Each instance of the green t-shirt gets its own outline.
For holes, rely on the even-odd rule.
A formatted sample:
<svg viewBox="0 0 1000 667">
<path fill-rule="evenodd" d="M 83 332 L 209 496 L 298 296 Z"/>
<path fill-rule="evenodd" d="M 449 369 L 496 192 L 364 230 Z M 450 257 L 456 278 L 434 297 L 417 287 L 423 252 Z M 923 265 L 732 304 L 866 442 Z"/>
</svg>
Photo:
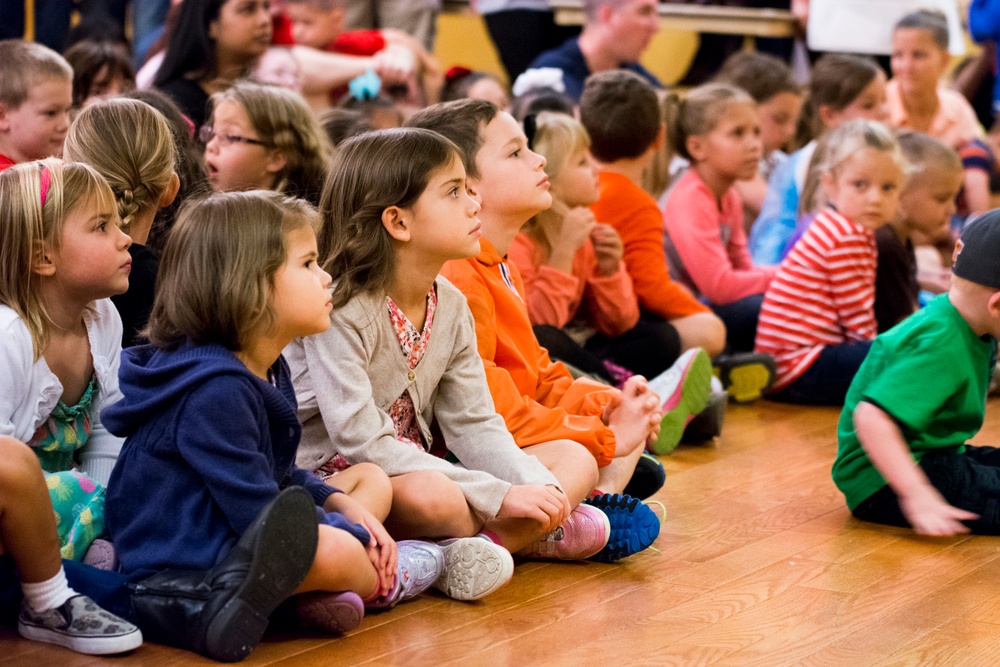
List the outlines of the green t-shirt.
<svg viewBox="0 0 1000 667">
<path fill-rule="evenodd" d="M 859 402 L 866 401 L 878 406 L 895 420 L 917 461 L 929 450 L 946 448 L 962 453 L 965 442 L 977 433 L 983 424 L 987 391 L 997 353 L 997 341 L 991 337 L 978 337 L 944 294 L 898 325 L 877 337 L 849 389 L 838 426 L 838 453 L 832 469 L 834 482 L 843 493 L 851 510 L 887 484 L 872 464 L 856 437 L 853 421 L 854 411 Z"/>
</svg>

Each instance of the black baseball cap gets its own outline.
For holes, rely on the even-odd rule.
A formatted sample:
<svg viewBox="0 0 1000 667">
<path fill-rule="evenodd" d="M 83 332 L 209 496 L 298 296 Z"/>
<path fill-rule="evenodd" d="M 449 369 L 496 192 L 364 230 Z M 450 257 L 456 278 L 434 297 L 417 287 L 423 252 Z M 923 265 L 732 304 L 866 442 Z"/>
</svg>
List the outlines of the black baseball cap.
<svg viewBox="0 0 1000 667">
<path fill-rule="evenodd" d="M 1000 209 L 994 209 L 975 219 L 965 227 L 955 248 L 953 259 L 953 274 L 971 282 L 1000 290 Z"/>
</svg>

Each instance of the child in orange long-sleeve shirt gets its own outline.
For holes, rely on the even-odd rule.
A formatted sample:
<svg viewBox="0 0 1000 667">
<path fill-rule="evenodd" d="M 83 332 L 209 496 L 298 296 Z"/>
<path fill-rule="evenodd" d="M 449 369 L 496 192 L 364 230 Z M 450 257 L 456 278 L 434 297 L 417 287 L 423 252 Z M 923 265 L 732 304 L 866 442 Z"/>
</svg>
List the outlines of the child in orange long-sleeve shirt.
<svg viewBox="0 0 1000 667">
<path fill-rule="evenodd" d="M 413 116 L 408 124 L 437 131 L 454 141 L 463 153 L 470 188 L 481 200 L 482 248 L 477 258 L 449 262 L 441 273 L 465 294 L 475 322 L 477 343 L 494 403 L 518 445 L 525 446 L 555 440 L 573 440 L 590 450 L 600 466 L 598 489 L 608 493 L 590 500 L 608 513 L 612 524 L 611 545 L 633 553 L 648 546 L 659 532 L 653 513 L 633 497 L 616 495 L 630 482 L 646 442 L 665 430 L 680 434 L 673 421 L 686 422 L 687 411 L 700 412 L 708 393 L 708 359 L 702 355 L 690 364 L 692 370 L 676 383 L 678 391 L 695 380 L 706 386 L 701 392 L 688 391 L 678 404 L 662 425 L 659 398 L 639 375 L 629 379 L 620 391 L 583 379 L 574 380 L 562 365 L 554 363 L 532 334 L 522 282 L 516 268 L 505 261 L 505 256 L 520 228 L 529 218 L 552 205 L 548 179 L 543 170 L 545 159 L 530 150 L 520 124 L 489 102 L 467 99 L 429 107 Z"/>
<path fill-rule="evenodd" d="M 508 255 L 520 272 L 526 289 L 526 306 L 537 338 L 553 357 L 616 385 L 623 374 L 615 366 L 652 378 L 669 368 L 681 353 L 679 335 L 667 321 L 642 320 L 631 279 L 622 260 L 623 247 L 617 232 L 609 225 L 598 222 L 589 207 L 599 196 L 597 171 L 588 154 L 590 141 L 585 129 L 577 120 L 565 114 L 543 112 L 536 117 L 530 146 L 546 158 L 545 170 L 550 179 L 554 206 L 532 218 L 514 240 Z"/>
</svg>

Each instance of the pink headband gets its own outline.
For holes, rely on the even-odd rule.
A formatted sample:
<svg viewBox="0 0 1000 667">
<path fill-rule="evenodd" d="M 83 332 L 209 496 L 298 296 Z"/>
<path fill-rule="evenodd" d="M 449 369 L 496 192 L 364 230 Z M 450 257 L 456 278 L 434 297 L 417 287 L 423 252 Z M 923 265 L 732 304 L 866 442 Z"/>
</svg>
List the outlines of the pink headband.
<svg viewBox="0 0 1000 667">
<path fill-rule="evenodd" d="M 50 187 L 51 177 L 49 170 L 43 166 L 40 172 L 40 198 L 41 206 L 44 207 L 48 192 Z"/>
</svg>

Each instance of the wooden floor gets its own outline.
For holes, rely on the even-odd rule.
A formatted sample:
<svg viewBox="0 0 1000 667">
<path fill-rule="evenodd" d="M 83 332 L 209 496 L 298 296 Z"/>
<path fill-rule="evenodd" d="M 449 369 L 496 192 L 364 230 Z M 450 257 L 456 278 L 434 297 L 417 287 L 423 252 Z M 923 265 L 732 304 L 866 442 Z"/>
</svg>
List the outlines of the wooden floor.
<svg viewBox="0 0 1000 667">
<path fill-rule="evenodd" d="M 714 446 L 684 447 L 663 460 L 669 474 L 665 488 L 655 497 L 666 505 L 667 516 L 655 548 L 616 565 L 532 563 L 518 565 L 513 582 L 484 602 L 463 604 L 432 595 L 366 619 L 360 629 L 341 639 L 270 635 L 244 664 L 289 667 L 330 664 L 427 665 L 674 665 L 992 665 L 1000 660 L 1000 538 L 919 539 L 907 531 L 865 525 L 851 518 L 828 474 L 835 451 L 836 410 L 795 408 L 761 401 L 758 405 L 731 407 L 723 436 Z M 27 642 L 4 630 L 0 637 L 0 664 L 33 666 L 132 665 L 160 666 L 209 663 L 190 653 L 148 644 L 127 657 L 101 660 Z M 980 444 L 1000 440 L 1000 402 L 993 401 Z"/>
</svg>

